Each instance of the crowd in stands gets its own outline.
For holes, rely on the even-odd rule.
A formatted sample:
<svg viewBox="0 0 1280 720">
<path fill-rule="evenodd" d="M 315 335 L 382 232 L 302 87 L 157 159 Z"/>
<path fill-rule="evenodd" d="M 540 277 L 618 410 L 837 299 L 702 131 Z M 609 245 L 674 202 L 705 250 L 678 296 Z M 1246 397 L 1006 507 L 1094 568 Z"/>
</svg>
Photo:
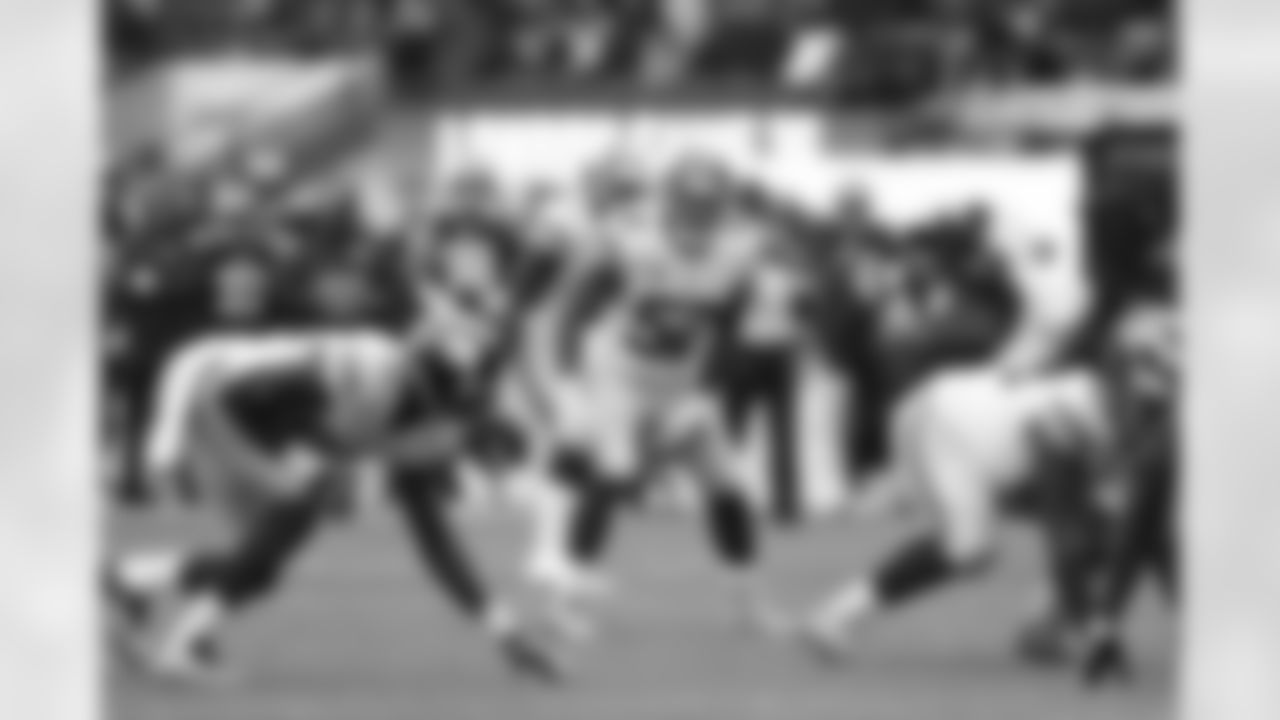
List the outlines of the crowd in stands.
<svg viewBox="0 0 1280 720">
<path fill-rule="evenodd" d="M 1041 83 L 1077 78 L 1155 82 L 1171 76 L 1176 54 L 1176 20 L 1173 0 L 218 0 L 105 0 L 108 65 L 124 73 L 176 56 L 225 51 L 309 56 L 368 51 L 385 57 L 405 87 L 416 90 L 497 83 L 542 87 L 632 84 L 661 88 L 723 85 L 836 89 L 851 97 L 896 98 L 968 83 L 998 84 Z"/>
</svg>

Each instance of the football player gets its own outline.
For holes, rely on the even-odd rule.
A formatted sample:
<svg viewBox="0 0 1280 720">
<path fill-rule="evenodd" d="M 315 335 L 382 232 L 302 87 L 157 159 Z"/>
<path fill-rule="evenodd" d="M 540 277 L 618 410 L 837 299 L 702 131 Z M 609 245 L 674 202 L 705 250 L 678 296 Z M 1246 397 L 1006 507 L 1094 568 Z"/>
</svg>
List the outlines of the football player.
<svg viewBox="0 0 1280 720">
<path fill-rule="evenodd" d="M 612 239 L 620 260 L 609 280 L 596 285 L 597 294 L 578 301 L 584 309 L 566 357 L 572 369 L 557 389 L 558 446 L 552 458 L 555 473 L 573 489 L 576 502 L 568 525 L 568 561 L 559 566 L 562 575 L 549 585 L 570 627 L 582 628 L 577 601 L 602 587 L 597 570 L 607 551 L 614 521 L 622 508 L 649 492 L 648 480 L 678 471 L 697 479 L 715 549 L 741 582 L 742 596 L 753 616 L 762 615 L 764 604 L 754 578 L 758 552 L 754 512 L 736 475 L 723 415 L 712 384 L 718 347 L 723 342 L 742 283 L 740 264 L 725 259 L 732 220 L 731 180 L 718 165 L 692 161 L 678 165 L 658 203 L 640 195 L 610 218 L 623 224 L 601 226 L 622 234 Z"/>
<path fill-rule="evenodd" d="M 282 333 L 265 339 L 213 373 L 202 373 L 190 413 L 188 435 L 180 455 L 198 464 L 225 499 L 231 541 L 224 546 L 162 552 L 127 553 L 113 560 L 107 570 L 108 589 L 120 620 L 126 646 L 139 651 L 150 668 L 169 676 L 198 677 L 214 667 L 218 630 L 227 618 L 270 596 L 324 520 L 329 494 L 340 488 L 353 464 L 375 461 L 388 468 L 395 502 L 420 557 L 455 606 L 499 644 L 517 669 L 545 678 L 555 677 L 559 667 L 546 651 L 530 639 L 512 608 L 485 587 L 451 526 L 440 494 L 464 453 L 506 431 L 486 407 L 491 353 L 503 337 L 505 249 L 489 235 L 467 225 L 447 228 L 432 252 L 420 318 L 402 338 L 361 330 Z M 151 649 L 140 642 L 162 600 L 177 600 L 177 610 Z"/>
<path fill-rule="evenodd" d="M 931 375 L 898 405 L 892 428 L 893 453 L 890 479 L 864 499 L 893 497 L 924 510 L 934 522 L 931 530 L 901 547 L 875 570 L 848 583 L 830 596 L 806 622 L 803 635 L 825 660 L 841 658 L 854 631 L 872 617 L 932 595 L 988 568 L 996 550 L 995 533 L 1011 496 L 1041 481 L 1040 450 L 1030 442 L 1036 427 L 1055 427 L 1047 435 L 1072 438 L 1073 452 L 1091 454 L 1104 445 L 1108 431 L 1101 390 L 1093 374 L 1081 371 L 1053 371 L 1055 353 L 1079 307 L 1074 294 L 1058 293 L 1072 279 L 1061 255 L 1035 237 L 1028 237 L 978 283 L 961 282 L 954 299 L 976 311 L 989 304 L 996 314 L 1018 320 L 1008 324 L 977 362 L 952 363 Z M 1060 270 L 1065 272 L 1050 278 L 1057 284 L 1034 284 L 1027 280 Z M 1046 298 L 1032 293 L 1053 291 Z"/>
</svg>

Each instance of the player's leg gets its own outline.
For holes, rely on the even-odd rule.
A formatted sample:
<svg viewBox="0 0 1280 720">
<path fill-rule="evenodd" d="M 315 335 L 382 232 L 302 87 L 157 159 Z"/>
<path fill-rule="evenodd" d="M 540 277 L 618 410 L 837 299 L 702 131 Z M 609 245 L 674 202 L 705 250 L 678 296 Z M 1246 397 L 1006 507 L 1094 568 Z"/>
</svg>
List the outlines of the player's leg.
<svg viewBox="0 0 1280 720">
<path fill-rule="evenodd" d="M 475 571 L 472 562 L 460 543 L 450 521 L 445 488 L 449 485 L 452 469 L 445 467 L 416 468 L 397 468 L 392 470 L 390 479 L 393 503 L 405 522 L 414 550 L 426 571 L 432 574 L 451 603 L 465 616 L 483 623 L 492 602 Z"/>
<path fill-rule="evenodd" d="M 449 515 L 447 503 L 440 490 L 448 483 L 452 469 L 445 464 L 430 467 L 393 469 L 391 476 L 393 501 L 404 522 L 416 556 L 424 570 L 434 579 L 452 606 L 501 645 L 517 669 L 545 679 L 554 679 L 560 675 L 559 663 L 526 636 L 513 609 L 493 595 L 478 572 L 468 550 L 461 541 Z"/>
<path fill-rule="evenodd" d="M 142 652 L 135 640 L 150 631 L 159 607 L 179 594 L 185 569 L 202 550 L 177 543 L 125 550 L 114 554 L 106 560 L 102 578 L 104 590 L 112 611 L 113 631 L 125 650 L 132 654 Z M 208 473 L 222 468 L 193 457 L 200 448 L 199 444 L 185 449 L 183 456 L 172 464 L 175 469 L 180 466 L 196 472 Z M 207 484 L 218 488 L 228 481 L 220 471 L 215 479 Z"/>
<path fill-rule="evenodd" d="M 1019 634 L 1017 646 L 1021 657 L 1033 663 L 1058 663 L 1075 655 L 1094 606 L 1099 567 L 1105 553 L 1109 523 L 1088 490 L 1092 480 L 1084 471 L 1064 465 L 1061 476 L 1054 474 L 1055 468 L 1049 468 L 1049 474 L 1038 479 L 1036 505 L 1032 510 L 1043 534 L 1046 551 L 1047 586 L 1042 604 Z"/>
<path fill-rule="evenodd" d="M 560 481 L 552 459 L 557 453 L 549 450 L 544 457 L 540 457 L 529 466 L 522 481 L 521 506 L 528 515 L 531 531 L 529 546 L 524 568 L 526 579 L 536 583 L 561 574 L 570 562 L 567 538 L 568 530 L 576 499 L 570 488 Z"/>
<path fill-rule="evenodd" d="M 310 484 L 261 500 L 256 511 L 246 515 L 232 543 L 226 548 L 189 552 L 176 564 L 176 585 L 179 603 L 172 620 L 160 638 L 152 660 L 156 669 L 169 673 L 180 674 L 202 670 L 213 660 L 217 634 L 229 618 L 268 598 L 280 587 L 285 575 L 326 517 L 329 479 L 317 476 Z"/>
<path fill-rule="evenodd" d="M 673 450 L 674 454 L 668 461 L 686 466 L 700 486 L 702 497 L 701 509 L 710 547 L 729 574 L 740 606 L 748 620 L 758 626 L 774 623 L 774 613 L 760 577 L 762 547 L 761 536 L 761 518 L 750 498 L 746 485 L 737 474 L 732 437 L 722 412 L 710 396 L 687 396 L 667 409 L 669 413 L 661 419 L 667 424 L 659 430 L 663 435 L 662 445 Z"/>
<path fill-rule="evenodd" d="M 1123 635 L 1123 623 L 1145 573 L 1150 572 L 1169 590 L 1173 590 L 1175 579 L 1173 544 L 1173 481 L 1164 468 L 1148 469 L 1146 476 L 1135 479 L 1135 491 L 1118 519 L 1114 544 L 1102 568 L 1096 609 L 1090 622 L 1082 668 L 1086 682 L 1097 683 L 1122 678 L 1129 673 L 1128 653 Z"/>
<path fill-rule="evenodd" d="M 144 438 L 139 436 L 142 461 L 129 471 L 139 473 L 138 482 L 153 492 L 172 493 L 180 477 L 199 467 L 200 461 L 192 457 L 201 449 L 188 441 L 192 431 L 191 415 L 210 359 L 209 343 L 199 343 L 179 351 L 166 366 L 160 380 L 155 411 Z M 153 606 L 175 593 L 191 552 L 185 548 L 165 547 L 134 550 L 111 561 L 106 570 L 106 588 L 120 612 L 120 619 L 132 630 L 146 625 L 153 615 Z"/>
<path fill-rule="evenodd" d="M 558 481 L 552 464 L 557 440 L 554 429 L 529 422 L 525 424 L 526 451 L 516 464 L 508 469 L 505 480 L 509 498 L 526 518 L 531 529 L 524 565 L 525 578 L 538 583 L 540 578 L 554 576 L 567 565 L 565 536 L 574 499 L 568 488 Z"/>
<path fill-rule="evenodd" d="M 1018 653 L 1025 660 L 1039 664 L 1056 664 L 1074 656 L 1079 647 L 1079 639 L 1093 609 L 1093 595 L 1101 552 L 1102 530 L 1098 523 L 1060 521 L 1045 529 L 1047 585 L 1031 617 L 1020 630 L 1017 640 Z"/>
<path fill-rule="evenodd" d="M 617 388 L 603 388 L 583 399 L 595 399 L 594 403 L 582 403 L 577 421 L 549 455 L 550 470 L 566 499 L 557 544 L 560 550 L 547 555 L 537 580 L 554 605 L 562 608 L 565 620 L 581 615 L 574 608 L 607 592 L 608 584 L 603 577 L 602 568 L 612 544 L 616 523 L 630 494 L 636 491 L 640 478 L 639 425 L 641 421 L 640 410 L 625 392 Z"/>
<path fill-rule="evenodd" d="M 108 559 L 104 572 L 105 590 L 114 610 L 115 630 L 125 649 L 132 654 L 143 654 L 141 637 L 150 633 L 159 607 L 168 602 L 178 600 L 186 601 L 198 588 L 212 558 L 232 555 L 251 533 L 260 516 L 270 516 L 262 508 L 274 505 L 276 489 L 268 478 L 246 477 L 225 461 L 202 433 L 196 433 L 191 444 L 183 451 L 180 465 L 200 474 L 202 486 L 215 492 L 208 497 L 212 509 L 224 516 L 228 529 L 228 542 L 191 547 L 180 544 L 129 550 Z"/>
<path fill-rule="evenodd" d="M 546 396 L 552 404 L 540 433 L 539 465 L 549 481 L 540 495 L 534 518 L 537 541 L 527 569 L 529 577 L 535 583 L 549 589 L 584 573 L 577 572 L 595 564 L 607 544 L 612 517 L 598 491 L 611 486 L 610 467 L 626 460 L 625 425 L 630 419 L 624 393 L 584 370 L 558 378 Z M 590 536 L 590 541 L 579 543 L 572 539 L 582 535 Z"/>
<path fill-rule="evenodd" d="M 736 602 L 744 618 L 755 628 L 768 630 L 777 626 L 780 621 L 762 577 L 761 568 L 762 544 L 760 534 L 760 518 L 743 489 L 732 487 L 720 481 L 713 484 L 706 490 L 703 505 L 706 527 L 712 548 L 729 574 Z"/>
<path fill-rule="evenodd" d="M 627 508 L 631 485 L 603 469 L 609 466 L 599 455 L 580 447 L 566 446 L 554 455 L 553 470 L 556 487 L 556 522 L 546 526 L 541 540 L 545 543 L 536 564 L 530 567 L 530 577 L 541 593 L 549 617 L 565 635 L 580 642 L 591 639 L 597 631 L 592 609 L 598 602 L 612 593 L 612 585 L 604 571 L 620 516 Z"/>
<path fill-rule="evenodd" d="M 1182 556 L 1178 523 L 1179 503 L 1178 470 L 1175 463 L 1174 467 L 1166 468 L 1167 475 L 1160 486 L 1163 494 L 1152 503 L 1158 509 L 1159 515 L 1155 522 L 1156 543 L 1153 560 L 1156 579 L 1161 585 L 1170 604 L 1175 606 L 1179 603 L 1182 593 Z"/>
<path fill-rule="evenodd" d="M 840 658 L 852 633 L 870 618 L 882 613 L 898 610 L 949 587 L 983 569 L 991 555 L 997 518 L 997 503 L 990 478 L 983 476 L 983 465 L 973 462 L 951 438 L 926 425 L 911 445 L 900 449 L 917 454 L 912 465 L 920 474 L 920 488 L 934 516 L 933 528 L 900 545 L 870 573 L 855 578 L 832 593 L 807 622 L 803 635 L 824 659 Z"/>
</svg>

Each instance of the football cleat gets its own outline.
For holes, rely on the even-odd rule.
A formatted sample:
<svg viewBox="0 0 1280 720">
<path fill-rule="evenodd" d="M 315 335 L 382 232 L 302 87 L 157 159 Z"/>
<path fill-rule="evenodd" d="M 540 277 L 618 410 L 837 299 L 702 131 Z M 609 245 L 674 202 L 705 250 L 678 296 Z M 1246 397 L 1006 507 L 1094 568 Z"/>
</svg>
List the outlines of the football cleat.
<svg viewBox="0 0 1280 720">
<path fill-rule="evenodd" d="M 559 659 L 541 643 L 524 633 L 519 631 L 505 634 L 500 641 L 501 650 L 509 665 L 518 675 L 540 682 L 552 684 L 565 680 L 566 673 Z"/>
<path fill-rule="evenodd" d="M 1116 638 L 1106 638 L 1094 643 L 1085 650 L 1082 668 L 1082 674 L 1085 684 L 1090 687 L 1098 687 L 1110 684 L 1127 682 L 1133 678 L 1133 669 L 1127 646 Z"/>
</svg>

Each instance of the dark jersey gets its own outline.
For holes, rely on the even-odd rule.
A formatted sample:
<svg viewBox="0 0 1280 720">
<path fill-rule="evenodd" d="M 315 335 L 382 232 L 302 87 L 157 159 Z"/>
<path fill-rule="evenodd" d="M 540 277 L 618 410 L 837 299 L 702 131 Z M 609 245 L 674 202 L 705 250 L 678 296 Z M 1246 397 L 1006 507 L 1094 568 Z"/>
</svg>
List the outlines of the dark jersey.
<svg viewBox="0 0 1280 720">
<path fill-rule="evenodd" d="M 249 443 L 270 454 L 297 445 L 325 450 L 357 442 L 385 431 L 391 408 L 405 390 L 404 352 L 393 338 L 371 331 L 343 331 L 276 334 L 250 338 L 236 337 L 224 345 L 209 346 L 208 367 L 202 374 L 217 387 L 214 400 Z"/>
<path fill-rule="evenodd" d="M 315 446 L 328 444 L 329 436 L 323 421 L 329 416 L 330 396 L 322 377 L 314 368 L 304 367 L 274 370 L 242 379 L 226 389 L 225 406 L 232 420 L 251 443 L 267 452 L 278 452 L 295 445 Z"/>
<path fill-rule="evenodd" d="M 391 423 L 393 428 L 405 428 L 419 425 L 437 418 L 449 417 L 453 418 L 476 416 L 484 412 L 489 405 L 494 372 L 487 366 L 460 368 L 437 354 L 425 354 L 416 360 L 409 382 L 394 409 Z"/>
</svg>

